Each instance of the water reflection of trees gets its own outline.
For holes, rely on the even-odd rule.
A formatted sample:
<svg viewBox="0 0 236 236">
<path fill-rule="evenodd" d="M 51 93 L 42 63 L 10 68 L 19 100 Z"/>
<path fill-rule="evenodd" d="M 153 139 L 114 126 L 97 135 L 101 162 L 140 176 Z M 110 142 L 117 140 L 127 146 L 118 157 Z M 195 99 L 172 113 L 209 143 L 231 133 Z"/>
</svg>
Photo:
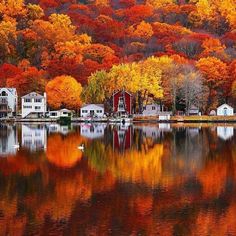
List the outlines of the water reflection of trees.
<svg viewBox="0 0 236 236">
<path fill-rule="evenodd" d="M 115 148 L 112 142 L 112 130 L 110 126 L 106 131 L 104 139 L 87 140 L 82 138 L 77 131 L 66 135 L 53 134 L 48 137 L 47 153 L 40 152 L 32 154 L 28 151 L 24 150 L 0 160 L 0 235 L 47 235 L 51 234 L 62 235 L 162 235 L 234 235 L 236 231 L 235 217 L 236 211 L 235 199 L 236 195 L 235 180 L 235 161 L 236 153 L 235 138 L 227 141 L 223 141 L 217 137 L 216 129 L 199 128 L 198 130 L 185 129 L 181 128 L 172 130 L 172 132 L 162 132 L 157 137 L 143 136 L 143 129 L 134 129 L 132 135 L 132 145 L 127 149 L 121 152 Z M 74 145 L 84 141 L 86 145 L 86 150 L 82 157 Z M 68 152 L 68 148 L 72 149 L 76 152 Z"/>
</svg>

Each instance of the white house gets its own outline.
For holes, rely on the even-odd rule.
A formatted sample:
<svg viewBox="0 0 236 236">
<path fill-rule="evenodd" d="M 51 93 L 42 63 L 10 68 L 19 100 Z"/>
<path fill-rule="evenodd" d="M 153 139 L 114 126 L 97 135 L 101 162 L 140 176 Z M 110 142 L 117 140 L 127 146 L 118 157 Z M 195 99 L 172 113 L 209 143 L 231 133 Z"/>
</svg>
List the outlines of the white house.
<svg viewBox="0 0 236 236">
<path fill-rule="evenodd" d="M 8 117 L 15 116 L 17 111 L 17 105 L 18 99 L 17 92 L 15 88 L 0 88 L 0 117 Z"/>
<path fill-rule="evenodd" d="M 100 117 L 98 118 L 104 117 L 104 105 L 102 104 L 88 104 L 81 107 L 80 112 L 80 116 L 83 117 Z"/>
<path fill-rule="evenodd" d="M 189 116 L 190 115 L 199 115 L 199 111 L 200 112 L 198 107 L 197 107 L 193 105 L 192 105 L 187 112 Z"/>
<path fill-rule="evenodd" d="M 147 105 L 143 107 L 143 111 L 142 115 L 145 116 L 157 116 L 158 114 L 161 110 L 161 106 L 157 104 L 147 104 Z"/>
<path fill-rule="evenodd" d="M 73 112 L 71 110 L 65 109 L 60 109 L 62 110 L 49 111 L 49 112 L 48 114 L 50 118 L 54 118 L 67 117 L 71 117 Z"/>
<path fill-rule="evenodd" d="M 21 146 L 31 150 L 32 151 L 42 150 L 46 150 L 47 144 L 47 130 L 45 125 L 41 125 L 37 124 L 38 125 L 22 125 L 22 137 L 21 142 L 22 142 Z"/>
<path fill-rule="evenodd" d="M 232 107 L 227 104 L 224 104 L 220 106 L 217 108 L 217 116 L 232 116 L 234 115 L 234 111 L 233 107 Z"/>
<path fill-rule="evenodd" d="M 22 118 L 37 118 L 45 116 L 47 108 L 46 92 L 45 94 L 44 92 L 44 96 L 41 95 L 35 92 L 32 92 L 22 97 L 21 100 L 22 101 L 21 106 Z"/>
</svg>

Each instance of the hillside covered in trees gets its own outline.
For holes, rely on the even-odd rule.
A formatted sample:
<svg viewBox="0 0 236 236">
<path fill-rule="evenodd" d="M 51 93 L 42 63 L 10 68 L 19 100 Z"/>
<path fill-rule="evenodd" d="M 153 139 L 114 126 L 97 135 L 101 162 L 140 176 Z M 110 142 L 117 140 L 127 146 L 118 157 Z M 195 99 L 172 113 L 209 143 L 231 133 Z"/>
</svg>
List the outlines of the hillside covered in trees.
<svg viewBox="0 0 236 236">
<path fill-rule="evenodd" d="M 104 102 L 114 90 L 124 88 L 133 93 L 137 101 L 147 102 L 151 100 L 161 101 L 171 109 L 188 109 L 191 105 L 196 105 L 206 112 L 224 102 L 235 104 L 236 94 L 236 5 L 235 0 L 132 0 L 80 0 L 0 0 L 0 87 L 16 87 L 20 96 L 32 91 L 42 92 L 46 91 L 49 95 L 49 105 L 53 108 L 58 108 L 64 105 L 76 109 L 84 102 Z M 58 92 L 64 95 L 61 102 L 53 96 Z M 81 95 L 81 99 L 73 98 Z"/>
</svg>

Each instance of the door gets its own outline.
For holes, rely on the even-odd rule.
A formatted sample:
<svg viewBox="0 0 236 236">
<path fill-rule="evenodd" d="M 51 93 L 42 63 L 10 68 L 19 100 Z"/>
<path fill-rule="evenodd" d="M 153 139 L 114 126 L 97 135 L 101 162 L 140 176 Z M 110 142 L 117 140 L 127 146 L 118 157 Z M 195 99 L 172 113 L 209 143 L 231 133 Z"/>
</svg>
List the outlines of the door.
<svg viewBox="0 0 236 236">
<path fill-rule="evenodd" d="M 224 116 L 227 116 L 227 108 L 224 108 Z"/>
</svg>

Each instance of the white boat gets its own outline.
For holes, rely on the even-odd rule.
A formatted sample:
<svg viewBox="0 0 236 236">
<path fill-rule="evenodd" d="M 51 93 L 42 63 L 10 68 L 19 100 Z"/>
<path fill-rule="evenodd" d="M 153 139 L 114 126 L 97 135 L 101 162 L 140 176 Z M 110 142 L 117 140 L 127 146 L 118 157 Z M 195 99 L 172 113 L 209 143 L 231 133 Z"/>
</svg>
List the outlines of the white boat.
<svg viewBox="0 0 236 236">
<path fill-rule="evenodd" d="M 125 116 L 121 116 L 121 117 L 114 118 L 110 118 L 109 121 L 111 123 L 115 123 L 128 124 L 132 123 L 133 119 L 129 117 Z"/>
<path fill-rule="evenodd" d="M 128 124 L 132 123 L 133 119 L 128 117 L 121 117 L 120 119 L 120 123 L 124 124 Z"/>
</svg>

